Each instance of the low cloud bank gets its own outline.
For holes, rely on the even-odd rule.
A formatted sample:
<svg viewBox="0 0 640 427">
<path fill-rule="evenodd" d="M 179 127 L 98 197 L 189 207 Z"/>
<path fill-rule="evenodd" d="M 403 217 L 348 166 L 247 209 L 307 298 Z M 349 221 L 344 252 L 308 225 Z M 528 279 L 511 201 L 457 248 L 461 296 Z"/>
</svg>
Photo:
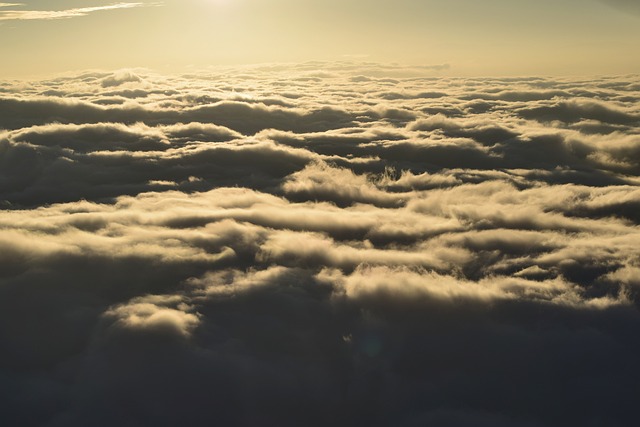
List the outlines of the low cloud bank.
<svg viewBox="0 0 640 427">
<path fill-rule="evenodd" d="M 389 66 L 315 63 L 289 67 L 258 67 L 185 76 L 162 76 L 139 70 L 83 74 L 45 81 L 1 83 L 0 106 L 0 398 L 5 404 L 0 420 L 3 425 L 40 426 L 308 425 L 585 426 L 595 422 L 613 426 L 633 425 L 639 388 L 640 278 L 640 87 L 634 78 L 568 79 L 436 79 Z"/>
</svg>

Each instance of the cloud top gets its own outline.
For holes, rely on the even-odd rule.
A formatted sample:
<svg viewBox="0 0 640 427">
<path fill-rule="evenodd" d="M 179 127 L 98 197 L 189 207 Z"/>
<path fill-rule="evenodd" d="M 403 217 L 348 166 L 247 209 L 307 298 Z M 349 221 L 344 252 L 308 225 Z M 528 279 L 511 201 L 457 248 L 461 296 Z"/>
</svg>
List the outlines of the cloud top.
<svg viewBox="0 0 640 427">
<path fill-rule="evenodd" d="M 611 426 L 632 425 L 637 416 L 640 303 L 640 87 L 635 76 L 591 78 L 435 78 L 425 69 L 344 62 L 242 67 L 179 75 L 160 75 L 144 70 L 95 71 L 30 82 L 0 82 L 0 397 L 5 404 L 0 424 L 30 427 L 223 425 L 340 426 L 586 426 L 595 420 Z"/>
</svg>

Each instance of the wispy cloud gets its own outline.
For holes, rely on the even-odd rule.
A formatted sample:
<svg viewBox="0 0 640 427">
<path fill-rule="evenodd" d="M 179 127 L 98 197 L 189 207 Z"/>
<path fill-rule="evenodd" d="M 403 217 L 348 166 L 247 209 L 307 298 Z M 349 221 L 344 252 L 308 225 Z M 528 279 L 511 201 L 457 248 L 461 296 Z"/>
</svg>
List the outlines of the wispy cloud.
<svg viewBox="0 0 640 427">
<path fill-rule="evenodd" d="M 0 21 L 13 20 L 46 20 L 70 18 L 85 16 L 91 13 L 108 10 L 133 8 L 137 7 L 141 7 L 146 4 L 139 2 L 130 3 L 121 2 L 113 4 L 101 6 L 68 9 L 66 10 L 10 10 L 0 11 Z M 0 3 L 0 7 L 9 7 L 22 6 L 22 4 L 16 3 Z"/>
<path fill-rule="evenodd" d="M 620 11 L 640 16 L 640 4 L 635 0 L 601 0 L 602 2 L 619 10 Z"/>
</svg>

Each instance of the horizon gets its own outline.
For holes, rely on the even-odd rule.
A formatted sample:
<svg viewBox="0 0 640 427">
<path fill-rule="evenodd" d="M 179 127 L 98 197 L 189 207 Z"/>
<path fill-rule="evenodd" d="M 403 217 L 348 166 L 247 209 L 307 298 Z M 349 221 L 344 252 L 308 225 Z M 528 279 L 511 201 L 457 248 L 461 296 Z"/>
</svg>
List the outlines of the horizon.
<svg viewBox="0 0 640 427">
<path fill-rule="evenodd" d="M 190 66 L 201 68 L 210 65 L 240 65 L 270 62 L 295 63 L 313 60 L 333 62 L 350 57 L 380 63 L 401 63 L 407 65 L 449 65 L 452 73 L 463 75 L 590 75 L 639 73 L 640 59 L 633 53 L 640 37 L 640 9 L 631 1 L 596 0 L 532 1 L 491 0 L 480 3 L 470 0 L 447 1 L 441 0 L 402 0 L 398 2 L 350 0 L 320 2 L 309 0 L 273 0 L 268 3 L 257 0 L 204 0 L 149 2 L 110 2 L 94 0 L 65 0 L 54 3 L 41 1 L 0 3 L 0 37 L 9 42 L 0 45 L 0 54 L 6 60 L 0 76 L 47 75 L 85 69 L 112 69 L 143 67 L 173 73 Z"/>
</svg>

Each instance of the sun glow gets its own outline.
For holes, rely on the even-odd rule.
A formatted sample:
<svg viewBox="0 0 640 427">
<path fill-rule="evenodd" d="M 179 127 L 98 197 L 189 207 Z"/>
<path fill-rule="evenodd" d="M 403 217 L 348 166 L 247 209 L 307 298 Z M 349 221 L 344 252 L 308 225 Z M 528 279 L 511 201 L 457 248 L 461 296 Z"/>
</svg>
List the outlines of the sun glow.
<svg viewBox="0 0 640 427">
<path fill-rule="evenodd" d="M 233 2 L 233 0 L 206 0 L 206 3 L 211 4 L 217 6 L 228 6 L 232 4 Z"/>
</svg>

